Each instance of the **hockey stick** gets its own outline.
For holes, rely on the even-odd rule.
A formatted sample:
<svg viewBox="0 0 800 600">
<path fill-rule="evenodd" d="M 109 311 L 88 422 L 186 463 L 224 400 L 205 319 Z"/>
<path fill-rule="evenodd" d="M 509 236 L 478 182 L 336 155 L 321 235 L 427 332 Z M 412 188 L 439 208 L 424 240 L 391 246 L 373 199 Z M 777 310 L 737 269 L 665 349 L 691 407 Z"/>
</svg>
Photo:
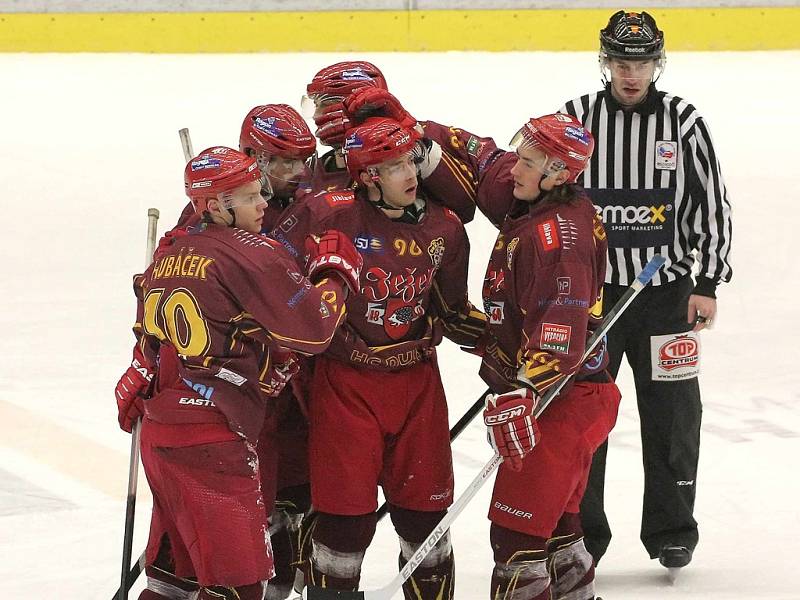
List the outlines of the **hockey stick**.
<svg viewBox="0 0 800 600">
<path fill-rule="evenodd" d="M 128 592 L 144 568 L 145 558 L 145 551 L 143 551 L 137 561 L 130 567 L 132 549 L 130 545 L 133 541 L 126 538 L 126 546 L 123 550 L 123 573 L 121 579 L 121 585 L 111 600 L 126 600 Z M 185 161 L 190 161 L 194 155 L 190 134 L 188 128 L 183 128 L 178 131 Z M 132 453 L 136 452 L 137 473 L 138 475 L 139 429 L 139 420 L 133 426 L 132 434 L 131 465 L 133 465 L 134 457 Z M 152 223 L 152 246 L 151 244 L 150 229 L 148 229 L 148 243 L 147 266 L 151 262 L 155 243 L 155 222 Z M 154 213 L 156 222 L 160 214 L 157 209 L 153 208 L 148 211 L 149 219 Z M 131 493 L 131 482 L 129 473 L 129 504 Z M 135 496 L 136 480 L 133 484 L 134 504 Z M 127 519 L 126 521 L 126 536 L 127 534 Z"/>
<path fill-rule="evenodd" d="M 502 458 L 496 452 L 453 504 L 431 534 L 427 537 L 401 570 L 386 586 L 375 590 L 357 591 L 345 591 L 313 586 L 305 588 L 304 597 L 308 600 L 390 600 L 410 577 L 418 566 L 446 533 L 453 522 L 502 462 Z M 666 260 L 660 256 L 656 256 L 650 260 L 636 279 L 607 314 L 598 328 L 588 340 L 581 362 L 585 361 L 627 307 L 648 283 Z M 549 389 L 535 409 L 534 416 L 538 418 L 561 390 L 569 378 L 565 377 L 558 385 Z"/>
<path fill-rule="evenodd" d="M 485 397 L 492 392 L 488 388 L 475 402 L 450 430 L 450 442 L 452 443 L 477 415 L 483 408 L 485 404 Z M 377 520 L 379 521 L 388 513 L 389 507 L 388 502 L 384 502 L 377 511 Z"/>
<path fill-rule="evenodd" d="M 134 522 L 140 457 L 140 429 L 141 417 L 132 424 L 127 498 L 123 546 L 120 587 L 116 596 L 120 600 L 127 600 L 128 594 L 132 580 L 129 585 Z M 148 222 L 145 267 L 149 266 L 154 252 L 159 212 L 157 208 L 148 208 Z"/>
</svg>

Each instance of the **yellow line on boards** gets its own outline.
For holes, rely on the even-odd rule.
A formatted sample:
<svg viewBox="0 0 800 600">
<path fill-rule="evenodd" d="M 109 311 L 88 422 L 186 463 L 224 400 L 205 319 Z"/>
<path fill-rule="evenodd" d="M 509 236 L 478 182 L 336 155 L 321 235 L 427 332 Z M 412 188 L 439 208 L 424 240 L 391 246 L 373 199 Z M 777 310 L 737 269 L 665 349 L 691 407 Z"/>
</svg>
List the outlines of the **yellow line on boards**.
<svg viewBox="0 0 800 600">
<path fill-rule="evenodd" d="M 115 52 L 182 53 L 440 51 L 577 51 L 598 49 L 598 32 L 613 11 L 608 9 L 540 10 L 452 10 L 420 11 L 149 13 L 0 13 L 0 52 Z M 783 50 L 800 48 L 800 7 L 706 8 L 650 9 L 667 37 L 667 51 Z"/>
</svg>

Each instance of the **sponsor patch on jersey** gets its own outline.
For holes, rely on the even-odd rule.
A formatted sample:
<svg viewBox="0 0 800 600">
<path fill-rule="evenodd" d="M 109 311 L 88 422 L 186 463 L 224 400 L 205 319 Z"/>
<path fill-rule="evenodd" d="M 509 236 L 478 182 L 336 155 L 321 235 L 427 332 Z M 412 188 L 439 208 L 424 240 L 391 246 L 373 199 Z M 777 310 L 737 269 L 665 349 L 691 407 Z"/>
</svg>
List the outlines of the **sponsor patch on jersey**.
<svg viewBox="0 0 800 600">
<path fill-rule="evenodd" d="M 545 251 L 550 251 L 560 247 L 560 242 L 555 221 L 551 219 L 537 225 L 537 229 L 540 241 Z"/>
<path fill-rule="evenodd" d="M 216 375 L 219 378 L 229 382 L 237 386 L 243 385 L 247 380 L 245 377 L 235 372 L 223 367 L 221 367 Z"/>
<path fill-rule="evenodd" d="M 651 336 L 651 365 L 653 381 L 672 381 L 683 380 L 697 377 L 700 369 L 700 350 L 699 337 L 693 332 L 686 333 Z"/>
<path fill-rule="evenodd" d="M 504 317 L 504 301 L 497 301 L 487 300 L 484 304 L 485 311 L 489 319 L 489 323 L 492 324 L 499 325 L 503 323 Z"/>
<path fill-rule="evenodd" d="M 331 192 L 324 195 L 325 200 L 329 206 L 333 207 L 352 204 L 355 199 L 354 194 L 347 192 Z"/>
<path fill-rule="evenodd" d="M 671 141 L 660 140 L 655 142 L 655 168 L 663 170 L 677 170 L 677 156 L 678 152 L 677 147 L 677 142 Z"/>
<path fill-rule="evenodd" d="M 478 139 L 474 136 L 470 136 L 469 140 L 468 140 L 466 145 L 466 149 L 469 155 L 477 157 L 480 146 Z"/>
<path fill-rule="evenodd" d="M 369 302 L 367 306 L 366 318 L 368 323 L 379 325 L 383 325 L 385 310 L 383 302 Z"/>
<path fill-rule="evenodd" d="M 569 295 L 571 291 L 571 277 L 557 277 L 557 289 L 559 295 Z"/>
<path fill-rule="evenodd" d="M 279 227 L 282 232 L 287 233 L 293 229 L 298 222 L 298 218 L 294 215 L 291 215 L 282 221 Z"/>
<path fill-rule="evenodd" d="M 381 238 L 365 233 L 355 235 L 353 241 L 354 245 L 359 252 L 363 254 L 368 253 L 382 253 L 384 249 L 384 243 Z"/>
<path fill-rule="evenodd" d="M 567 326 L 561 324 L 543 323 L 540 340 L 540 347 L 544 350 L 548 350 L 564 354 L 568 354 L 571 335 L 571 326 Z"/>
<path fill-rule="evenodd" d="M 672 244 L 674 240 L 675 217 L 674 212 L 675 189 L 603 189 L 589 188 L 587 191 L 604 226 L 604 231 L 610 248 L 646 248 Z M 599 229 L 593 234 L 597 237 L 602 235 Z"/>
</svg>

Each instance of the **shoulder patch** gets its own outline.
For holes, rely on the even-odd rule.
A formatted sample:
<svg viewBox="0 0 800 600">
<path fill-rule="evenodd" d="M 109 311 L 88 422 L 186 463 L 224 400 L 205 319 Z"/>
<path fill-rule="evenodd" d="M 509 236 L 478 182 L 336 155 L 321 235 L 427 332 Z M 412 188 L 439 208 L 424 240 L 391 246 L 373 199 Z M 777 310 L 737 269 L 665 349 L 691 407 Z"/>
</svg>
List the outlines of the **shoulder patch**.
<svg viewBox="0 0 800 600">
<path fill-rule="evenodd" d="M 444 212 L 447 217 L 456 222 L 460 225 L 463 224 L 461 220 L 455 212 L 449 208 L 445 207 L 443 207 Z"/>
<path fill-rule="evenodd" d="M 355 193 L 351 190 L 339 190 L 331 192 L 326 192 L 322 197 L 331 208 L 340 206 L 353 204 L 355 200 Z"/>
<path fill-rule="evenodd" d="M 539 242 L 545 251 L 551 251 L 559 248 L 561 244 L 559 237 L 558 228 L 554 219 L 549 219 L 537 225 L 537 231 Z"/>
</svg>

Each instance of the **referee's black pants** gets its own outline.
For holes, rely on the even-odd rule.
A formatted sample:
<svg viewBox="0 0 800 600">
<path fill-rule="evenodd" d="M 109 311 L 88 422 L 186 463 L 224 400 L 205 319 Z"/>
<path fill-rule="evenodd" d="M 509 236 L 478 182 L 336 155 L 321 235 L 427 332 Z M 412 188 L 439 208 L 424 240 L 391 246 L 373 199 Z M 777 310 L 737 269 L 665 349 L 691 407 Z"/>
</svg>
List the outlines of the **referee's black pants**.
<svg viewBox="0 0 800 600">
<path fill-rule="evenodd" d="M 694 286 L 691 278 L 686 277 L 667 284 L 646 287 L 624 313 L 608 334 L 609 371 L 616 379 L 624 353 L 633 371 L 641 426 L 644 474 L 644 494 L 640 537 L 651 558 L 657 558 L 663 544 L 678 544 L 693 550 L 698 540 L 697 522 L 693 518 L 702 410 L 697 377 L 676 381 L 653 381 L 651 367 L 650 336 L 688 332 L 692 327 L 687 321 L 688 299 Z M 586 546 L 597 563 L 606 551 L 611 538 L 611 532 L 604 508 L 604 486 L 607 440 L 595 453 L 586 492 L 581 505 L 581 516 Z M 604 288 L 604 307 L 611 308 L 627 288 L 608 284 Z"/>
</svg>

